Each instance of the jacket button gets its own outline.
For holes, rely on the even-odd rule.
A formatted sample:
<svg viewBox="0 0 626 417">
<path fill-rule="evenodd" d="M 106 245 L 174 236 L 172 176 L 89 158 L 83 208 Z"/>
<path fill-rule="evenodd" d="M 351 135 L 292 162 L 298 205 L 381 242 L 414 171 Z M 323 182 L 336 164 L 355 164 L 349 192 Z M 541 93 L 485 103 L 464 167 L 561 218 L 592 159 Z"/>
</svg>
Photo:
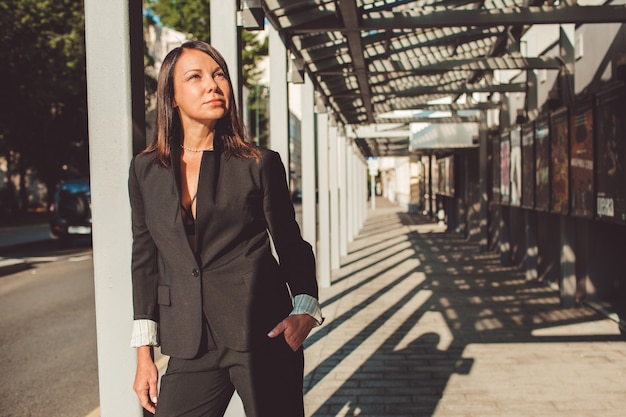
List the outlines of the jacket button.
<svg viewBox="0 0 626 417">
<path fill-rule="evenodd" d="M 192 272 L 192 276 L 195 277 L 199 277 L 200 275 L 200 273 L 198 269 L 193 269 Z"/>
</svg>

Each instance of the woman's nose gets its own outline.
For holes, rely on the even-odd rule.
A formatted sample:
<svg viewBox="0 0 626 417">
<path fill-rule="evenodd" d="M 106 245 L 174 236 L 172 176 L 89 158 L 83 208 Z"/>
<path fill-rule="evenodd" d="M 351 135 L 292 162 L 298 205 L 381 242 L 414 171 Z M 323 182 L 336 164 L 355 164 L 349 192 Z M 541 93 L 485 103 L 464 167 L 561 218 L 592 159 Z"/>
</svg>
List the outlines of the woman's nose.
<svg viewBox="0 0 626 417">
<path fill-rule="evenodd" d="M 217 84 L 213 77 L 210 76 L 206 78 L 207 80 L 206 87 L 209 91 L 213 91 L 218 89 Z"/>
</svg>

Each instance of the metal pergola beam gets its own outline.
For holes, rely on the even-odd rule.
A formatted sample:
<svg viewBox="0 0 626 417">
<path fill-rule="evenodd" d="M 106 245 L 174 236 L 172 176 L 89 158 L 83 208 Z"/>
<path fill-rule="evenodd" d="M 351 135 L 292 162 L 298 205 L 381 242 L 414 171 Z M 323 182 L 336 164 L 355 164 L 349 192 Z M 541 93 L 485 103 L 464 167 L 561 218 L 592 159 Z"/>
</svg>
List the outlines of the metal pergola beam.
<svg viewBox="0 0 626 417">
<path fill-rule="evenodd" d="M 431 104 L 427 103 L 419 104 L 410 107 L 410 110 L 441 111 L 447 111 L 470 110 L 479 110 L 496 109 L 500 107 L 500 103 L 488 102 L 480 102 L 476 103 L 462 103 L 440 104 Z M 386 118 L 379 118 L 379 120 L 389 120 Z M 393 118 L 396 119 L 400 119 L 404 120 L 404 118 Z"/>
<path fill-rule="evenodd" d="M 559 69 L 563 66 L 562 61 L 555 57 L 521 57 L 503 56 L 501 57 L 473 58 L 444 60 L 439 62 L 419 67 L 411 71 L 417 74 L 456 70 L 498 70 L 521 69 Z"/>
<path fill-rule="evenodd" d="M 497 92 L 501 93 L 512 92 L 526 92 L 527 88 L 527 83 L 516 83 L 514 84 L 502 84 L 498 85 L 476 86 L 430 86 L 422 87 L 391 93 L 390 96 L 397 97 L 404 97 L 417 96 L 431 94 L 467 94 L 483 92 L 484 93 L 492 93 Z"/>
<path fill-rule="evenodd" d="M 499 70 L 522 69 L 528 70 L 535 69 L 552 69 L 557 70 L 561 68 L 563 64 L 557 57 L 520 57 L 502 56 L 504 57 L 472 58 L 444 60 L 436 63 L 423 66 L 411 70 L 401 71 L 367 71 L 368 76 L 377 76 L 382 75 L 387 76 L 391 74 L 397 78 L 431 74 L 445 72 L 453 70 L 465 70 L 469 71 L 482 70 Z M 356 75 L 354 71 L 350 70 L 340 70 L 334 71 L 317 71 L 316 75 L 323 76 L 335 75 L 343 77 Z"/>
<path fill-rule="evenodd" d="M 374 123 L 374 114 L 373 107 L 371 103 L 371 95 L 369 81 L 367 73 L 367 64 L 365 63 L 363 46 L 360 31 L 358 31 L 359 25 L 359 17 L 356 2 L 349 0 L 340 0 L 339 6 L 344 24 L 348 30 L 345 34 L 352 57 L 352 66 L 357 79 L 360 91 L 363 98 L 363 106 L 365 107 L 367 118 L 370 123 Z"/>
<path fill-rule="evenodd" d="M 623 23 L 626 19 L 626 9 L 625 5 L 581 6 L 566 6 L 555 7 L 551 6 L 519 8 L 460 10 L 452 10 L 417 12 L 392 12 L 378 13 L 373 16 L 364 16 L 360 25 L 356 30 L 360 31 L 398 29 L 410 29 L 444 27 L 472 27 L 477 26 L 486 27 L 520 25 L 549 24 L 563 24 L 567 23 L 582 24 L 613 23 Z M 356 29 L 349 28 L 336 16 L 330 14 L 323 19 L 313 22 L 304 22 L 298 26 L 284 25 L 282 29 L 294 34 L 326 31 L 349 32 Z"/>
<path fill-rule="evenodd" d="M 463 123 L 476 123 L 480 120 L 475 116 L 471 116 L 465 117 L 457 115 L 453 115 L 449 117 L 434 118 L 428 117 L 414 117 L 380 118 L 378 120 L 379 122 L 390 123 L 417 123 L 440 124 Z"/>
</svg>

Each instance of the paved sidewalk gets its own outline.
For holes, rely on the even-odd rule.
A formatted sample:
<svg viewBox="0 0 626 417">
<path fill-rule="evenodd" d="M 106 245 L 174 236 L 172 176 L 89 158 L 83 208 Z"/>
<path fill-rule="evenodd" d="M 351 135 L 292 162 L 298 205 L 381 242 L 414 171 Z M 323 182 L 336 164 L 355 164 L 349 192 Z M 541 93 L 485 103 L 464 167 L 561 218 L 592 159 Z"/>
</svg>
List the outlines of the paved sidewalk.
<svg viewBox="0 0 626 417">
<path fill-rule="evenodd" d="M 41 222 L 43 223 L 21 226 L 0 227 L 0 248 L 12 247 L 17 245 L 42 241 L 51 240 L 48 223 Z"/>
<path fill-rule="evenodd" d="M 376 210 L 370 211 L 366 224 L 342 261 L 342 268 L 335 273 L 332 287 L 321 289 L 320 298 L 327 323 L 313 331 L 306 344 L 305 402 L 306 416 L 507 417 L 626 417 L 626 343 L 620 334 L 616 323 L 587 308 L 561 308 L 555 291 L 541 284 L 526 281 L 522 270 L 500 266 L 498 254 L 480 252 L 477 245 L 466 241 L 423 218 L 402 213 L 399 208 L 379 199 Z"/>
</svg>

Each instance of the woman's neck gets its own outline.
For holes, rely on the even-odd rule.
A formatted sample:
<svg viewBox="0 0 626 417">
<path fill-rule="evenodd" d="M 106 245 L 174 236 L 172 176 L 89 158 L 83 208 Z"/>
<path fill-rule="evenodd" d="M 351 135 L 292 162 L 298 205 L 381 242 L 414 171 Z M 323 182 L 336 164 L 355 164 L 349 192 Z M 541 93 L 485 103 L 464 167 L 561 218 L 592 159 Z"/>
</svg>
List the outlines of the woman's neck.
<svg viewBox="0 0 626 417">
<path fill-rule="evenodd" d="M 198 150 L 205 150 L 212 149 L 214 145 L 214 130 L 205 126 L 195 129 L 185 129 L 181 145 L 185 148 L 193 149 Z"/>
</svg>

